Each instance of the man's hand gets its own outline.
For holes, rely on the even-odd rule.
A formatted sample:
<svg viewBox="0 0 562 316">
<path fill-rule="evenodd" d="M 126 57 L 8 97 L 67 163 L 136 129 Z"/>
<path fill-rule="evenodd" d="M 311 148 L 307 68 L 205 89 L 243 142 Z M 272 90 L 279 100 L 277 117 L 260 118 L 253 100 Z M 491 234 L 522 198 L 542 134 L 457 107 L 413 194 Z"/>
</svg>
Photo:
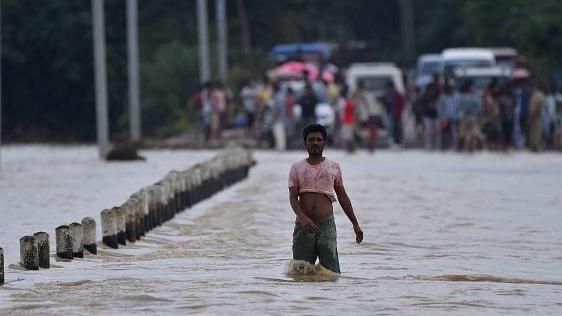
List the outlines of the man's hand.
<svg viewBox="0 0 562 316">
<path fill-rule="evenodd" d="M 307 216 L 303 215 L 298 217 L 298 220 L 301 225 L 305 230 L 306 232 L 311 233 L 316 233 L 318 229 L 317 225 L 309 218 Z"/>
<path fill-rule="evenodd" d="M 356 235 L 356 243 L 359 244 L 362 242 L 363 238 L 363 232 L 359 226 L 360 225 L 354 225 L 353 228 Z"/>
</svg>

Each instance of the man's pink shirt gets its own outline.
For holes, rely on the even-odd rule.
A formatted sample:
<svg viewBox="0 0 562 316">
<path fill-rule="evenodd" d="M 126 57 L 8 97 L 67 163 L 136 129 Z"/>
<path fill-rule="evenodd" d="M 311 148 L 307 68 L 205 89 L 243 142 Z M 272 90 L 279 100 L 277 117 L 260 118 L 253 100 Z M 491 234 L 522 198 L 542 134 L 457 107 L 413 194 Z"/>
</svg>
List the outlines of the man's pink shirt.
<svg viewBox="0 0 562 316">
<path fill-rule="evenodd" d="M 298 187 L 299 194 L 307 192 L 326 194 L 332 203 L 336 201 L 336 195 L 334 189 L 335 186 L 343 186 L 342 173 L 338 163 L 327 159 L 318 164 L 314 165 L 310 164 L 304 159 L 293 164 L 290 170 L 288 184 L 289 187 Z"/>
</svg>

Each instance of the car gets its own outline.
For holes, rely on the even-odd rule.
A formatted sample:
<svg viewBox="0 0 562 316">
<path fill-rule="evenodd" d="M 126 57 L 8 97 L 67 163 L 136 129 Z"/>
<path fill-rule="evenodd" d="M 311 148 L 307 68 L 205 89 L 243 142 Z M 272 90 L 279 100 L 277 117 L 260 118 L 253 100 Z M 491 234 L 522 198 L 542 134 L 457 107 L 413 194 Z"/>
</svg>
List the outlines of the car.
<svg viewBox="0 0 562 316">
<path fill-rule="evenodd" d="M 399 92 L 404 93 L 405 90 L 402 78 L 402 71 L 393 63 L 355 63 L 350 65 L 350 66 L 346 72 L 346 82 L 351 92 L 355 91 L 360 80 L 364 82 L 365 87 L 364 88 L 368 93 L 376 95 L 377 97 L 382 95 L 385 91 L 386 83 L 392 81 Z"/>
<path fill-rule="evenodd" d="M 500 66 L 495 66 L 493 67 L 471 67 L 459 68 L 455 70 L 455 77 L 454 84 L 457 89 L 469 80 L 472 80 L 474 90 L 477 95 L 482 96 L 486 88 L 494 78 L 500 85 L 510 80 L 511 76 L 511 70 Z"/>
<path fill-rule="evenodd" d="M 491 49 L 479 48 L 450 48 L 443 50 L 441 55 L 443 60 L 443 75 L 448 78 L 454 76 L 455 69 L 466 67 L 491 67 L 496 65 L 495 57 Z"/>
<path fill-rule="evenodd" d="M 494 47 L 490 48 L 493 53 L 495 57 L 496 63 L 498 66 L 503 67 L 509 69 L 514 69 L 517 65 L 518 53 L 516 49 L 508 47 Z"/>
<path fill-rule="evenodd" d="M 355 63 L 350 65 L 346 73 L 346 83 L 351 93 L 357 89 L 359 80 L 363 82 L 366 96 L 372 102 L 379 108 L 384 120 L 386 119 L 385 108 L 379 100 L 386 90 L 386 86 L 389 81 L 393 82 L 395 87 L 401 94 L 405 95 L 405 89 L 403 81 L 403 72 L 393 63 Z M 402 118 L 403 133 L 405 142 L 412 142 L 415 138 L 414 120 L 411 111 L 406 110 Z M 378 135 L 384 140 L 389 141 L 386 129 L 380 129 Z"/>
</svg>

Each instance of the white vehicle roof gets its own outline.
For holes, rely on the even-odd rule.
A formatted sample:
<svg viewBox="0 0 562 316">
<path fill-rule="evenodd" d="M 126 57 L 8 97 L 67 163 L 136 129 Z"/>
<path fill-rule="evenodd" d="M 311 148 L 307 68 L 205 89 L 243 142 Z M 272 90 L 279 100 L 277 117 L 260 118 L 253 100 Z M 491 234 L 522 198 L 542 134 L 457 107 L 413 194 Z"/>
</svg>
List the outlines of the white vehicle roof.
<svg viewBox="0 0 562 316">
<path fill-rule="evenodd" d="M 391 63 L 356 63 L 351 65 L 347 71 L 348 77 L 350 74 L 355 75 L 367 74 L 374 75 L 378 74 L 381 75 L 395 75 L 397 74 L 401 76 L 402 72 L 395 64 Z"/>
<path fill-rule="evenodd" d="M 442 55 L 444 62 L 452 60 L 486 60 L 495 61 L 495 57 L 491 49 L 477 48 L 450 48 L 443 50 Z"/>
<path fill-rule="evenodd" d="M 435 73 L 441 73 L 443 69 L 442 70 L 443 59 L 441 54 L 424 54 L 419 57 L 417 61 L 416 74 L 416 86 L 421 87 L 426 85 L 432 81 L 432 75 Z"/>
<path fill-rule="evenodd" d="M 350 91 L 354 91 L 356 88 L 358 78 L 367 77 L 390 77 L 393 81 L 397 90 L 400 92 L 404 93 L 404 88 L 402 80 L 402 71 L 393 63 L 353 63 L 349 68 L 346 73 L 346 81 L 349 87 Z"/>
<path fill-rule="evenodd" d="M 494 66 L 495 67 L 473 67 L 459 68 L 455 70 L 455 75 L 458 77 L 483 77 L 487 76 L 494 77 L 499 77 L 503 76 L 508 77 L 510 76 L 510 71 L 506 68 Z"/>
<path fill-rule="evenodd" d="M 440 54 L 422 54 L 418 59 L 418 63 L 431 62 L 438 62 L 442 61 L 442 55 Z"/>
<path fill-rule="evenodd" d="M 518 54 L 517 50 L 513 48 L 509 47 L 492 47 L 490 49 L 495 56 L 511 56 L 516 57 Z"/>
</svg>

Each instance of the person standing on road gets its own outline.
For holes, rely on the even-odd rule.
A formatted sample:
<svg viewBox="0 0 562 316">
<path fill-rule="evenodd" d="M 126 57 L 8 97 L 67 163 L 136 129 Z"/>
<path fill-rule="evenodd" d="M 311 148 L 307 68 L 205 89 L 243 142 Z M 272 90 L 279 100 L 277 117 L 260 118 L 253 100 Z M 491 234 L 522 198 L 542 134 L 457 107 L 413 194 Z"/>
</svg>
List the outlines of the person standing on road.
<svg viewBox="0 0 562 316">
<path fill-rule="evenodd" d="M 529 103 L 528 114 L 528 123 L 529 147 L 534 151 L 538 151 L 541 149 L 543 140 L 542 137 L 543 124 L 542 117 L 544 109 L 545 100 L 545 96 L 543 92 L 539 89 L 537 82 L 534 82 Z"/>
<path fill-rule="evenodd" d="M 406 98 L 397 90 L 393 81 L 389 80 L 386 85 L 386 90 L 383 98 L 386 108 L 390 126 L 389 130 L 390 141 L 391 145 L 401 145 L 402 141 L 402 114 L 406 106 Z"/>
<path fill-rule="evenodd" d="M 254 136 L 254 132 L 255 128 L 254 124 L 256 115 L 257 99 L 257 90 L 253 82 L 247 82 L 244 86 L 240 93 L 240 98 L 242 103 L 243 109 L 245 113 L 247 122 L 247 127 L 246 134 L 250 136 Z"/>
<path fill-rule="evenodd" d="M 367 129 L 368 133 L 367 147 L 370 153 L 374 153 L 377 141 L 377 128 L 382 122 L 382 117 L 383 113 L 382 104 L 377 99 L 369 97 L 365 91 L 365 82 L 362 80 L 358 80 L 356 89 L 352 94 L 352 100 L 354 104 L 354 107 L 357 112 L 357 117 L 360 123 L 361 128 Z"/>
<path fill-rule="evenodd" d="M 288 185 L 290 194 L 289 199 L 291 207 L 296 215 L 296 219 L 293 236 L 293 259 L 307 261 L 314 265 L 318 257 L 322 266 L 336 273 L 340 273 L 340 269 L 337 248 L 336 228 L 334 219 L 332 203 L 338 200 L 348 218 L 351 222 L 356 235 L 356 242 L 361 243 L 363 239 L 363 234 L 353 210 L 351 202 L 344 188 L 340 166 L 337 162 L 326 159 L 322 154 L 327 137 L 326 127 L 318 124 L 309 124 L 304 128 L 303 133 L 304 146 L 308 152 L 308 157 L 292 165 L 289 175 Z"/>
<path fill-rule="evenodd" d="M 443 88 L 443 93 L 441 97 L 440 96 L 438 111 L 440 118 L 441 140 L 440 143 L 442 149 L 454 148 L 456 146 L 458 139 L 458 96 L 456 92 L 454 92 L 453 87 L 446 83 Z"/>
<path fill-rule="evenodd" d="M 501 124 L 502 142 L 502 146 L 504 151 L 510 150 L 513 146 L 513 134 L 514 130 L 515 110 L 517 101 L 515 96 L 512 90 L 511 84 L 508 82 L 501 84 L 499 99 L 498 97 L 498 105 Z"/>
<path fill-rule="evenodd" d="M 469 80 L 461 86 L 458 102 L 458 106 L 460 122 L 459 150 L 464 150 L 472 152 L 474 150 L 482 143 L 482 138 L 480 130 L 480 126 L 478 120 L 481 114 L 482 106 L 481 99 L 474 94 L 473 89 L 473 84 L 472 80 Z"/>
<path fill-rule="evenodd" d="M 438 119 L 439 115 L 438 110 L 438 103 L 441 93 L 440 79 L 438 74 L 434 74 L 433 80 L 426 88 L 422 98 L 423 106 L 424 142 L 425 148 L 429 150 L 438 148 L 438 141 L 440 138 L 439 120 Z"/>
<path fill-rule="evenodd" d="M 286 111 L 285 92 L 283 91 L 278 83 L 274 83 L 273 108 L 273 124 L 272 128 L 273 134 L 275 141 L 275 146 L 277 150 L 282 151 L 286 149 L 286 128 L 287 122 Z"/>
<path fill-rule="evenodd" d="M 304 92 L 298 101 L 301 107 L 301 123 L 303 127 L 307 125 L 316 121 L 315 111 L 316 107 L 319 102 L 319 100 L 313 89 L 312 85 L 310 83 L 306 83 L 304 88 Z"/>
</svg>

